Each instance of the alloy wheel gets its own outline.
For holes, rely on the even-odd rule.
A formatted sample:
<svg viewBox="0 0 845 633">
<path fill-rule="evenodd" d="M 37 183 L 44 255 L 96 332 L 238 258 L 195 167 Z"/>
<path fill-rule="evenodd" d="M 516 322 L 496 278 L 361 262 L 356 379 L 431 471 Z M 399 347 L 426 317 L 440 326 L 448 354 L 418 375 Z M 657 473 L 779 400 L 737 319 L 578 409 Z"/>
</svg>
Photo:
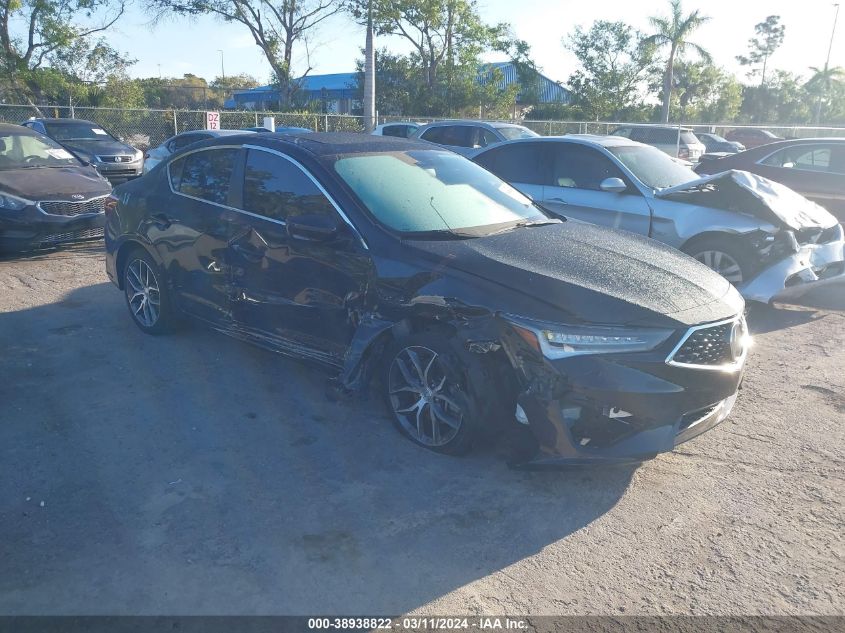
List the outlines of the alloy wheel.
<svg viewBox="0 0 845 633">
<path fill-rule="evenodd" d="M 707 266 L 724 277 L 730 282 L 734 284 L 742 283 L 743 279 L 742 269 L 737 261 L 730 255 L 722 251 L 714 250 L 707 250 L 694 255 L 695 259 Z"/>
<path fill-rule="evenodd" d="M 147 262 L 141 259 L 135 259 L 128 265 L 126 276 L 126 291 L 129 307 L 134 318 L 144 327 L 151 328 L 157 323 L 160 313 L 160 290 L 158 281 L 154 272 Z"/>
<path fill-rule="evenodd" d="M 403 349 L 394 357 L 388 372 L 388 382 L 389 398 L 393 411 L 403 428 L 420 443 L 430 447 L 444 446 L 456 437 L 463 422 L 463 413 L 454 395 L 459 388 L 448 379 L 442 362 L 437 353 L 427 347 L 411 346 Z"/>
</svg>

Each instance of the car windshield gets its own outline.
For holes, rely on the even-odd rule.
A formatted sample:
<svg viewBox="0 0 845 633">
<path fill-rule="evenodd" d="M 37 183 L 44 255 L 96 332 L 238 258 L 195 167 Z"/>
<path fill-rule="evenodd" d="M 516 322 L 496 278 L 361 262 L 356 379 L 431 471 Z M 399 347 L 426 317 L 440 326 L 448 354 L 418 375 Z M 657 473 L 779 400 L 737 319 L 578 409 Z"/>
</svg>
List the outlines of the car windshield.
<svg viewBox="0 0 845 633">
<path fill-rule="evenodd" d="M 727 140 L 720 136 L 716 134 L 712 133 L 709 133 L 705 135 L 708 139 L 714 142 L 720 142 L 718 143 L 728 142 Z"/>
<path fill-rule="evenodd" d="M 502 134 L 506 140 L 510 140 L 539 137 L 539 135 L 533 131 L 523 126 L 503 126 L 496 128 L 498 132 Z"/>
<path fill-rule="evenodd" d="M 85 140 L 117 140 L 103 129 L 93 124 L 85 123 L 79 123 L 45 123 L 45 127 L 50 137 L 60 141 Z"/>
<path fill-rule="evenodd" d="M 60 167 L 79 164 L 76 158 L 69 152 L 59 145 L 43 137 L 25 133 L 23 134 L 0 134 L 0 170 L 18 169 L 32 167 Z"/>
<path fill-rule="evenodd" d="M 684 165 L 680 164 L 658 149 L 648 146 L 632 146 L 628 145 L 606 148 L 616 157 L 632 172 L 635 177 L 648 187 L 658 190 L 679 185 L 699 178 L 698 174 Z"/>
<path fill-rule="evenodd" d="M 548 217 L 526 197 L 509 185 L 471 161 L 450 152 L 427 150 L 413 150 L 398 152 L 341 156 L 334 164 L 334 169 L 349 186 L 377 221 L 394 230 L 409 236 L 436 233 L 476 237 L 528 223 L 550 221 Z"/>
</svg>

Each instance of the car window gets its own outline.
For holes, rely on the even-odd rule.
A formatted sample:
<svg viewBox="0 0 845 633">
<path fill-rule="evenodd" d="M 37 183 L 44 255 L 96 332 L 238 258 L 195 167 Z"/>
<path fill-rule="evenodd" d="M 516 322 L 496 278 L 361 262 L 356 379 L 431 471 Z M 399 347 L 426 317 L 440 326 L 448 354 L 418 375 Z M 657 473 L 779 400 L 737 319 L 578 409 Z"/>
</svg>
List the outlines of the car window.
<svg viewBox="0 0 845 633">
<path fill-rule="evenodd" d="M 507 140 L 511 140 L 527 138 L 534 138 L 540 136 L 537 133 L 523 126 L 503 126 L 497 127 L 497 131 Z"/>
<path fill-rule="evenodd" d="M 512 187 L 478 165 L 451 152 L 432 150 L 409 150 L 402 152 L 340 156 L 333 167 L 377 221 L 392 229 L 403 233 L 458 232 L 472 236 L 487 234 L 504 225 L 515 225 L 521 222 L 549 220 L 538 207 Z"/>
<path fill-rule="evenodd" d="M 699 178 L 698 174 L 687 167 L 673 160 L 660 150 L 653 147 L 629 145 L 610 147 L 608 149 L 635 177 L 648 187 L 657 190 L 682 184 Z"/>
<path fill-rule="evenodd" d="M 79 164 L 72 154 L 49 138 L 34 135 L 28 131 L 20 134 L 16 133 L 0 136 L 0 170 L 17 169 L 24 167 L 60 167 Z"/>
<path fill-rule="evenodd" d="M 500 140 L 492 131 L 479 127 L 472 129 L 471 135 L 471 146 L 474 148 L 481 148 L 496 144 L 500 142 Z"/>
<path fill-rule="evenodd" d="M 295 164 L 277 155 L 258 150 L 249 150 L 245 167 L 243 197 L 245 210 L 272 219 L 284 221 L 293 216 L 305 214 L 335 214 L 334 209 L 330 201 L 306 174 Z"/>
<path fill-rule="evenodd" d="M 420 137 L 428 141 L 443 145 L 463 147 L 472 147 L 472 139 L 471 134 L 474 128 L 469 126 L 455 125 L 446 125 L 429 129 Z"/>
<path fill-rule="evenodd" d="M 382 130 L 382 135 L 395 137 L 406 138 L 409 134 L 410 130 L 409 126 L 405 125 L 387 125 Z"/>
<path fill-rule="evenodd" d="M 172 142 L 172 146 L 171 151 L 177 151 L 194 143 L 211 137 L 209 135 L 201 134 L 186 134 L 175 138 Z"/>
<path fill-rule="evenodd" d="M 831 148 L 824 146 L 814 146 L 800 145 L 782 149 L 763 160 L 762 164 L 775 167 L 824 172 L 830 171 L 831 163 Z"/>
<path fill-rule="evenodd" d="M 199 198 L 218 204 L 227 204 L 231 178 L 234 168 L 236 158 L 240 150 L 236 148 L 220 148 L 207 150 L 191 153 L 174 161 L 171 165 L 170 175 L 173 188 L 183 194 Z"/>
<path fill-rule="evenodd" d="M 552 149 L 551 174 L 547 185 L 592 190 L 601 190 L 600 185 L 605 179 L 613 177 L 624 179 L 622 172 L 611 160 L 594 149 L 580 145 L 568 143 L 557 143 Z"/>
<path fill-rule="evenodd" d="M 543 164 L 541 160 L 544 144 L 536 143 L 521 143 L 491 149 L 477 158 L 476 162 L 490 171 L 506 182 L 513 183 L 543 185 Z"/>
<path fill-rule="evenodd" d="M 627 138 L 631 138 L 631 128 L 623 127 L 624 128 L 619 128 L 613 131 L 611 135 L 615 136 L 619 136 Z"/>
<path fill-rule="evenodd" d="M 80 122 L 72 123 L 49 123 L 45 124 L 48 135 L 53 138 L 60 141 L 71 140 L 118 140 L 102 128 L 95 124 Z"/>
</svg>

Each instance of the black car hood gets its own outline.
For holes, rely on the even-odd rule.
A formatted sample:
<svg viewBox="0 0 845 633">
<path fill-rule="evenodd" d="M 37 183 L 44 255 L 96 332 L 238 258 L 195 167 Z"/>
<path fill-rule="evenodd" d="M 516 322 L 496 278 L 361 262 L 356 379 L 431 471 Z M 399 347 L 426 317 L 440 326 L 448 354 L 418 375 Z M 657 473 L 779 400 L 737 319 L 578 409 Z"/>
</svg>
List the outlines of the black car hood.
<svg viewBox="0 0 845 633">
<path fill-rule="evenodd" d="M 440 266 L 459 270 L 495 283 L 552 306 L 562 319 L 594 323 L 664 326 L 690 325 L 727 318 L 738 313 L 744 305 L 740 295 L 725 279 L 693 259 L 659 243 L 625 232 L 573 221 L 540 227 L 516 229 L 500 235 L 456 241 L 414 241 L 405 243 L 419 252 L 435 256 Z"/>
<path fill-rule="evenodd" d="M 131 146 L 113 139 L 104 138 L 103 140 L 97 139 L 85 139 L 61 141 L 61 144 L 72 151 L 80 153 L 84 155 L 134 155 L 135 151 Z"/>
<path fill-rule="evenodd" d="M 85 167 L 78 166 L 0 170 L 0 191 L 31 200 L 70 199 L 69 196 L 76 194 L 82 195 L 86 198 L 96 195 L 104 195 L 111 192 L 111 186 L 98 173 L 93 167 Z"/>
</svg>

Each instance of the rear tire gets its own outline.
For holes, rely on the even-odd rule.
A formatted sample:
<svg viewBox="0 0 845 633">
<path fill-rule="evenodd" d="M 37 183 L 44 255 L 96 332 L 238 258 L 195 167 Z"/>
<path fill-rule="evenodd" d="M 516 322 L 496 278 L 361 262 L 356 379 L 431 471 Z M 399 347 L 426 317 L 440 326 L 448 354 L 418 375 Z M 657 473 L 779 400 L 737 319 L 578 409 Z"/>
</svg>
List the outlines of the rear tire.
<svg viewBox="0 0 845 633">
<path fill-rule="evenodd" d="M 688 254 L 724 277 L 734 285 L 739 286 L 753 277 L 756 266 L 747 249 L 728 237 L 705 237 L 700 239 L 693 239 L 682 249 Z"/>
<path fill-rule="evenodd" d="M 129 253 L 123 272 L 123 284 L 126 303 L 133 321 L 144 333 L 154 335 L 162 334 L 172 330 L 175 318 L 167 289 L 164 273 L 148 253 L 139 248 Z"/>
</svg>

